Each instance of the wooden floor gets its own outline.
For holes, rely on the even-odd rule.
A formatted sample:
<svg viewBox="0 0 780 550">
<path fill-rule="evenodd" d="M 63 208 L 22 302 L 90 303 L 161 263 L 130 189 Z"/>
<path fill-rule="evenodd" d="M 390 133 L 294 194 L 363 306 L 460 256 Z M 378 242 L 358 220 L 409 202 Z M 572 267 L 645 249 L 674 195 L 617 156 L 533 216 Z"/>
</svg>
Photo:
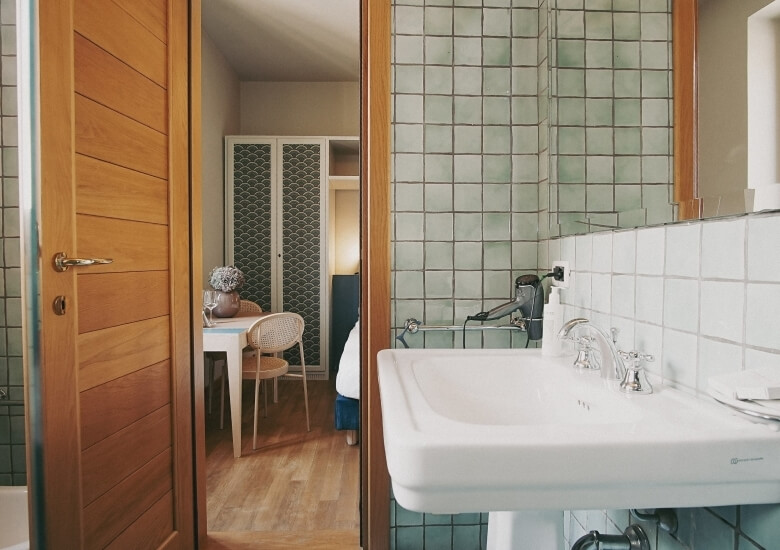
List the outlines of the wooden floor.
<svg viewBox="0 0 780 550">
<path fill-rule="evenodd" d="M 262 405 L 258 431 L 258 450 L 252 451 L 252 421 L 253 383 L 245 382 L 243 390 L 242 457 L 233 458 L 229 415 L 225 413 L 225 429 L 219 430 L 219 393 L 215 390 L 212 414 L 207 417 L 207 507 L 209 539 L 206 548 L 212 550 L 261 548 L 270 550 L 303 547 L 312 550 L 359 547 L 359 447 L 346 445 L 345 433 L 333 429 L 333 406 L 335 395 L 334 381 L 308 381 L 311 431 L 307 433 L 304 413 L 302 384 L 300 380 L 279 381 L 279 402 L 275 404 L 269 399 L 268 418 L 262 418 Z"/>
</svg>

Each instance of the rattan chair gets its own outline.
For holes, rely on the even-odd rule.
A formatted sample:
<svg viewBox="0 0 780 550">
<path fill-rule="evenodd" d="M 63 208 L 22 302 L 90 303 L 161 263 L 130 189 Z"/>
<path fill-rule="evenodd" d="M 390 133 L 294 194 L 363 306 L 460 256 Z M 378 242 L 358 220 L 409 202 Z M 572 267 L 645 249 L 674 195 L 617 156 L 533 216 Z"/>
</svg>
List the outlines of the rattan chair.
<svg viewBox="0 0 780 550">
<path fill-rule="evenodd" d="M 239 314 L 245 313 L 250 314 L 259 314 L 264 312 L 261 306 L 255 302 L 248 300 L 241 299 L 239 306 Z"/>
<path fill-rule="evenodd" d="M 242 363 L 242 378 L 246 380 L 255 379 L 254 405 L 253 450 L 256 446 L 258 418 L 258 407 L 260 383 L 270 379 L 275 379 L 286 374 L 291 377 L 301 378 L 303 382 L 304 397 L 307 431 L 310 431 L 310 427 L 306 371 L 302 341 L 302 337 L 304 330 L 304 319 L 296 313 L 285 312 L 266 315 L 254 323 L 247 333 L 247 341 L 256 352 L 254 356 L 244 356 Z M 302 369 L 300 374 L 289 374 L 289 363 L 281 357 L 269 355 L 279 353 L 298 344 Z M 267 417 L 267 387 L 264 392 L 264 410 Z"/>
</svg>

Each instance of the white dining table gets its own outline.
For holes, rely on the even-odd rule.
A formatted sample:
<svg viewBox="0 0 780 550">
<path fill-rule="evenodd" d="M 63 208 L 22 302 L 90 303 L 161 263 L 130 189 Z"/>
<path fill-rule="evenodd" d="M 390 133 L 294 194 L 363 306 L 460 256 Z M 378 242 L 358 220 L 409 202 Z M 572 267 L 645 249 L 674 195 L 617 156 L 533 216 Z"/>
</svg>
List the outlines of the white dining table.
<svg viewBox="0 0 780 550">
<path fill-rule="evenodd" d="M 215 327 L 203 327 L 203 352 L 226 352 L 226 368 L 229 391 L 232 436 L 234 457 L 239 458 L 241 454 L 241 392 L 242 349 L 247 346 L 247 337 L 248 329 L 259 319 L 265 315 L 239 315 L 235 317 L 226 319 L 215 319 Z"/>
</svg>

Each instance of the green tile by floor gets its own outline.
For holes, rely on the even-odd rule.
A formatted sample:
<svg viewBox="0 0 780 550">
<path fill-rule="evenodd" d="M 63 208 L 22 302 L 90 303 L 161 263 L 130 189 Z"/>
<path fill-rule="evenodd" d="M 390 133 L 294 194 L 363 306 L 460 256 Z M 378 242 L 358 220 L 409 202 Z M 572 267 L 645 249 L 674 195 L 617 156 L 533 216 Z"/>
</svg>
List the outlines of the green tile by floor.
<svg viewBox="0 0 780 550">
<path fill-rule="evenodd" d="M 559 191 L 558 196 L 558 203 L 559 211 L 564 212 L 584 212 L 586 209 L 586 185 L 582 184 L 562 184 L 558 186 Z"/>
<path fill-rule="evenodd" d="M 613 187 L 610 185 L 586 185 L 586 208 L 588 212 L 605 212 L 614 210 L 613 197 Z"/>
</svg>

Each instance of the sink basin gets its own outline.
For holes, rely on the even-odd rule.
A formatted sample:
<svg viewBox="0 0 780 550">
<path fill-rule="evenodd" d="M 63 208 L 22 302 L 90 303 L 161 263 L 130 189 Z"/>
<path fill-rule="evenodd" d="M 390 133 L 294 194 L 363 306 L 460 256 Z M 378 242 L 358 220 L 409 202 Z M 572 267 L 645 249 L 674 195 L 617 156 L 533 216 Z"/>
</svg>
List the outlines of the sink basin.
<svg viewBox="0 0 780 550">
<path fill-rule="evenodd" d="M 547 358 L 535 350 L 384 350 L 377 356 L 386 456 L 395 497 L 408 510 L 438 513 L 535 510 L 683 507 L 776 502 L 780 499 L 780 434 L 765 425 L 756 424 L 718 404 L 654 382 L 653 395 L 623 395 L 595 372 L 579 372 L 571 366 L 572 358 Z"/>
</svg>

